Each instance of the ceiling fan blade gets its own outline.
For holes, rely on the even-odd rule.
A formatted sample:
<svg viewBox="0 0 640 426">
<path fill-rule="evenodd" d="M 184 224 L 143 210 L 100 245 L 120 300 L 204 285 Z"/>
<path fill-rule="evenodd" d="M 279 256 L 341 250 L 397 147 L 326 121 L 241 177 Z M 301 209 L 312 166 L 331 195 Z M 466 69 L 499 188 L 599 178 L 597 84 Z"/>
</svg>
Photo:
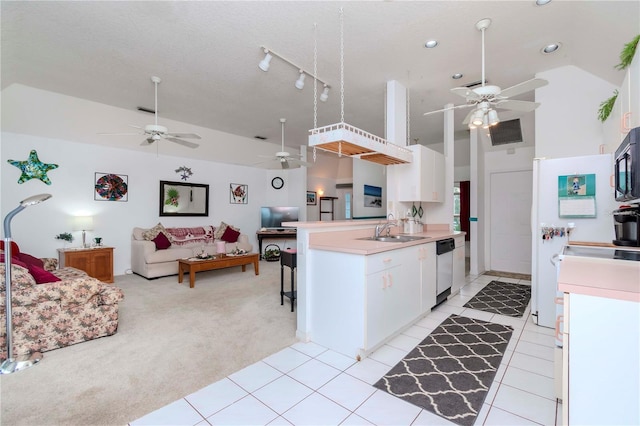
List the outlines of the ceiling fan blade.
<svg viewBox="0 0 640 426">
<path fill-rule="evenodd" d="M 287 158 L 288 162 L 290 162 L 290 164 L 308 167 L 312 167 L 313 165 L 314 164 L 306 161 L 305 161 L 292 158 Z"/>
<path fill-rule="evenodd" d="M 167 136 L 178 138 L 184 138 L 201 139 L 201 137 L 199 135 L 191 133 L 166 133 Z"/>
<path fill-rule="evenodd" d="M 511 110 L 525 112 L 529 112 L 535 110 L 541 103 L 534 102 L 514 100 L 501 100 L 496 102 L 495 101 L 496 108 Z"/>
<path fill-rule="evenodd" d="M 542 79 L 534 78 L 502 90 L 500 94 L 500 98 L 507 98 L 515 96 L 524 93 L 528 92 L 547 85 L 549 81 Z"/>
<path fill-rule="evenodd" d="M 137 132 L 139 133 L 97 133 L 98 135 L 117 136 L 125 136 L 123 135 L 129 136 L 138 135 L 136 136 L 143 135 L 144 135 L 144 131 L 143 133 Z"/>
<path fill-rule="evenodd" d="M 469 88 L 465 87 L 457 87 L 450 89 L 451 92 L 464 98 L 468 100 L 479 100 L 480 96 L 475 92 Z"/>
<path fill-rule="evenodd" d="M 191 148 L 195 148 L 199 147 L 199 145 L 195 143 L 172 137 L 165 137 L 165 139 L 178 144 Z"/>
<path fill-rule="evenodd" d="M 462 104 L 464 105 L 459 105 L 447 108 L 445 108 L 438 110 L 427 112 L 422 115 L 425 116 L 450 110 L 454 109 L 465 108 L 473 106 L 473 104 Z"/>
<path fill-rule="evenodd" d="M 127 126 L 139 129 L 143 129 L 143 127 L 135 125 L 130 124 Z"/>
</svg>

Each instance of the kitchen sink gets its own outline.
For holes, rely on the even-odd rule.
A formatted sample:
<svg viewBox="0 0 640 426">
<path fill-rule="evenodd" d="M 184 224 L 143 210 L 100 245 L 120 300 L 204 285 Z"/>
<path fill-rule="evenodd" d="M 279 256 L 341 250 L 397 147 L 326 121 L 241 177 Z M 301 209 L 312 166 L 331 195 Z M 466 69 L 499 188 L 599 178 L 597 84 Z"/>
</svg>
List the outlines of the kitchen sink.
<svg viewBox="0 0 640 426">
<path fill-rule="evenodd" d="M 427 239 L 430 237 L 411 236 L 405 235 L 392 235 L 388 236 L 369 237 L 359 238 L 359 240 L 366 240 L 382 242 L 397 242 L 401 243 Z"/>
</svg>

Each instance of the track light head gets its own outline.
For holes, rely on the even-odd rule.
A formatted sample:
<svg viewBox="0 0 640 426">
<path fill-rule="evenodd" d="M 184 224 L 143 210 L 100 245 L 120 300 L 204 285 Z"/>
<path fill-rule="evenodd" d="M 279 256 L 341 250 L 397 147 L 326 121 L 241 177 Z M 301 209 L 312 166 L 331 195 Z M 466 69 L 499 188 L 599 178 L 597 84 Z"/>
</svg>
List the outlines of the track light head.
<svg viewBox="0 0 640 426">
<path fill-rule="evenodd" d="M 259 67 L 262 71 L 266 72 L 268 71 L 270 66 L 270 62 L 272 58 L 272 55 L 265 49 L 266 54 L 263 60 L 259 62 Z"/>
<path fill-rule="evenodd" d="M 296 81 L 295 83 L 295 87 L 300 90 L 302 90 L 304 87 L 305 81 L 304 83 L 305 77 L 305 73 L 302 71 L 300 71 L 300 73 L 299 77 Z"/>
<path fill-rule="evenodd" d="M 326 85 L 324 85 L 324 89 L 321 95 L 320 96 L 320 101 L 325 102 L 328 100 L 329 87 Z"/>
</svg>

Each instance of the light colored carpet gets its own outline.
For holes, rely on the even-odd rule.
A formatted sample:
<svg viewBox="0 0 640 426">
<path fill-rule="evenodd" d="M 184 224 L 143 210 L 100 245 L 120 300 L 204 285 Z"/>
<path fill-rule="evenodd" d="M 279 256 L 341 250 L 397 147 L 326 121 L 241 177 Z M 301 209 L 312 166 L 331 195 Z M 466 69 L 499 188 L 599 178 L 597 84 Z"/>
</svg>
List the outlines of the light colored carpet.
<svg viewBox="0 0 640 426">
<path fill-rule="evenodd" d="M 123 289 L 125 297 L 120 306 L 119 331 L 114 335 L 43 353 L 45 358 L 36 366 L 1 378 L 1 425 L 123 425 L 202 388 L 268 356 L 295 342 L 295 313 L 291 313 L 288 299 L 280 306 L 280 262 L 260 262 L 260 275 L 255 277 L 252 266 L 242 273 L 240 267 L 197 273 L 195 288 L 188 288 L 188 282 L 178 285 L 176 275 L 149 281 L 136 275 L 117 276 L 115 284 Z M 289 274 L 286 269 L 285 286 Z"/>
</svg>

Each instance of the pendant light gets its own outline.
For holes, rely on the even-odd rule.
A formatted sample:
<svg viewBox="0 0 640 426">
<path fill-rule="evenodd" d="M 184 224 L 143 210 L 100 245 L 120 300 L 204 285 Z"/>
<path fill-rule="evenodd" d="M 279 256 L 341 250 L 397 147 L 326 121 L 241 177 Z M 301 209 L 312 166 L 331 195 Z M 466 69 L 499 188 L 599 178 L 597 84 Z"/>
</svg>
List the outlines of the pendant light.
<svg viewBox="0 0 640 426">
<path fill-rule="evenodd" d="M 412 161 L 412 150 L 393 144 L 382 138 L 345 123 L 344 118 L 344 12 L 341 7 L 340 12 L 340 65 L 341 83 L 340 87 L 341 105 L 341 122 L 323 127 L 315 127 L 309 131 L 309 146 L 314 148 L 314 158 L 316 148 L 335 153 L 340 156 L 345 155 L 362 159 L 384 165 L 408 163 Z"/>
</svg>

